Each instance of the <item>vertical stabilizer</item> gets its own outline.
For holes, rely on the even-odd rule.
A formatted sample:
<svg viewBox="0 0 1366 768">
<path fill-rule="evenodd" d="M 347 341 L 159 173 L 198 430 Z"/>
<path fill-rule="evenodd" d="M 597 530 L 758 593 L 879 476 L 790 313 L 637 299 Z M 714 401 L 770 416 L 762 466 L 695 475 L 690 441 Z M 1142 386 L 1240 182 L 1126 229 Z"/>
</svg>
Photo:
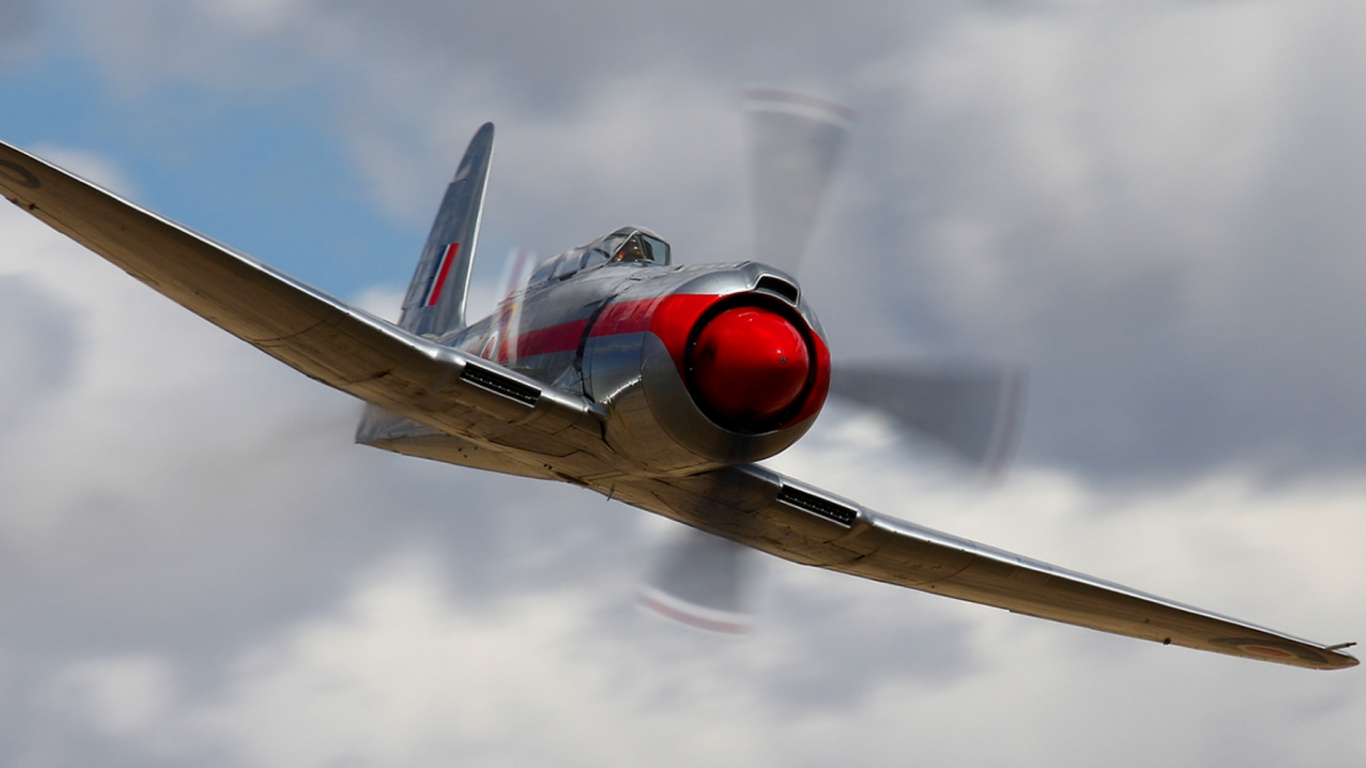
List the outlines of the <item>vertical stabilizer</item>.
<svg viewBox="0 0 1366 768">
<path fill-rule="evenodd" d="M 483 199 L 493 148 L 494 125 L 486 123 L 475 134 L 443 199 L 403 304 L 400 326 L 416 334 L 438 336 L 464 326 L 466 298 L 481 216 Z"/>
</svg>

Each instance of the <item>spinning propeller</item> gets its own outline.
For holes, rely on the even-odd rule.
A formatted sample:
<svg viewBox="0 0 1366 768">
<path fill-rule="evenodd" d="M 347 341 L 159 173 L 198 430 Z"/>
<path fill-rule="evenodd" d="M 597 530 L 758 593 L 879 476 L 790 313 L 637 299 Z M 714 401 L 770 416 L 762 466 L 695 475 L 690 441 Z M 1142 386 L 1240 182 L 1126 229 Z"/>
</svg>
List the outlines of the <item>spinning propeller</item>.
<svg viewBox="0 0 1366 768">
<path fill-rule="evenodd" d="M 808 242 L 848 143 L 854 115 L 846 107 L 805 95 L 773 90 L 747 91 L 745 112 L 756 260 L 796 274 L 806 255 Z M 957 366 L 878 361 L 853 365 L 834 364 L 830 393 L 878 411 L 909 435 L 932 443 L 969 466 L 992 475 L 1002 470 L 1014 437 L 1024 382 L 1023 371 L 1003 366 Z M 641 589 L 641 603 L 669 618 L 715 632 L 744 633 L 754 625 L 754 579 L 759 570 L 758 553 L 748 547 L 684 526 L 667 539 Z M 744 386 L 716 396 L 749 404 Z"/>
</svg>

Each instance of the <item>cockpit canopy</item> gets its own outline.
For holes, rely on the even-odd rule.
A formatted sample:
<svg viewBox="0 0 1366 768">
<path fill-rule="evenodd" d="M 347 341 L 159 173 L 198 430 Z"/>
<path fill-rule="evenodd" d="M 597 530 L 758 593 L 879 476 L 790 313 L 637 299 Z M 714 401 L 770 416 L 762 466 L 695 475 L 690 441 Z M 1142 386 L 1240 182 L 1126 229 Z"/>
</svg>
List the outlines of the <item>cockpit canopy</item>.
<svg viewBox="0 0 1366 768">
<path fill-rule="evenodd" d="M 533 273 L 529 281 L 530 285 L 566 279 L 580 272 L 607 264 L 644 264 L 666 266 L 671 264 L 670 247 L 666 242 L 647 230 L 636 227 L 625 227 L 593 242 L 561 253 L 540 264 Z"/>
</svg>

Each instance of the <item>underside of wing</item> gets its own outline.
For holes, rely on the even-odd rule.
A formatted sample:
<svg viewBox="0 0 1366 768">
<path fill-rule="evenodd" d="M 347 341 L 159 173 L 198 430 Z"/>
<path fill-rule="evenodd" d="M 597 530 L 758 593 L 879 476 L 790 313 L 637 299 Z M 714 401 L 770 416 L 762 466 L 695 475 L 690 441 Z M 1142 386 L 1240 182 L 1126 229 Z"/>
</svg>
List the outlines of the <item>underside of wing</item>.
<svg viewBox="0 0 1366 768">
<path fill-rule="evenodd" d="M 630 502 L 714 534 L 723 536 L 788 560 L 1096 630 L 1229 655 L 1318 669 L 1355 667 L 1357 659 L 1340 651 L 1345 645 L 1330 646 L 1314 643 L 892 518 L 752 464 L 685 478 L 639 481 L 628 487 L 618 486 L 618 496 Z"/>
<path fill-rule="evenodd" d="M 363 312 L 195 232 L 125 200 L 40 159 L 0 142 L 0 190 L 8 200 L 188 309 L 310 377 L 444 433 L 472 436 L 495 450 L 534 438 L 543 449 L 567 456 L 600 443 L 597 418 L 592 403 L 491 363 L 430 341 Z"/>
</svg>

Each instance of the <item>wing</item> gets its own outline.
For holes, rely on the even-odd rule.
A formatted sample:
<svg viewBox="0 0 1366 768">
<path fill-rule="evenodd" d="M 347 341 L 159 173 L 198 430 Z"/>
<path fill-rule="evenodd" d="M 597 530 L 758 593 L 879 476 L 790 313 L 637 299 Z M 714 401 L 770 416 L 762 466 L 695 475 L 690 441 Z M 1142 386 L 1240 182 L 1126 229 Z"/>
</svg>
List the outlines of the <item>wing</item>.
<svg viewBox="0 0 1366 768">
<path fill-rule="evenodd" d="M 348 305 L 184 227 L 144 209 L 25 152 L 0 141 L 0 190 L 10 201 L 188 309 L 314 379 L 443 432 L 475 437 L 483 447 L 505 454 L 508 461 L 535 461 L 535 455 L 520 458 L 527 447 L 560 457 L 584 454 L 587 472 L 599 464 L 591 455 L 601 443 L 598 415 L 593 404 L 486 361 L 434 343 Z"/>
<path fill-rule="evenodd" d="M 617 496 L 636 505 L 792 561 L 1105 632 L 1230 655 L 1317 669 L 1354 667 L 1358 660 L 1339 650 L 1347 645 L 1327 646 L 1300 639 L 892 518 L 752 464 L 685 478 L 648 481 L 617 487 Z"/>
</svg>

